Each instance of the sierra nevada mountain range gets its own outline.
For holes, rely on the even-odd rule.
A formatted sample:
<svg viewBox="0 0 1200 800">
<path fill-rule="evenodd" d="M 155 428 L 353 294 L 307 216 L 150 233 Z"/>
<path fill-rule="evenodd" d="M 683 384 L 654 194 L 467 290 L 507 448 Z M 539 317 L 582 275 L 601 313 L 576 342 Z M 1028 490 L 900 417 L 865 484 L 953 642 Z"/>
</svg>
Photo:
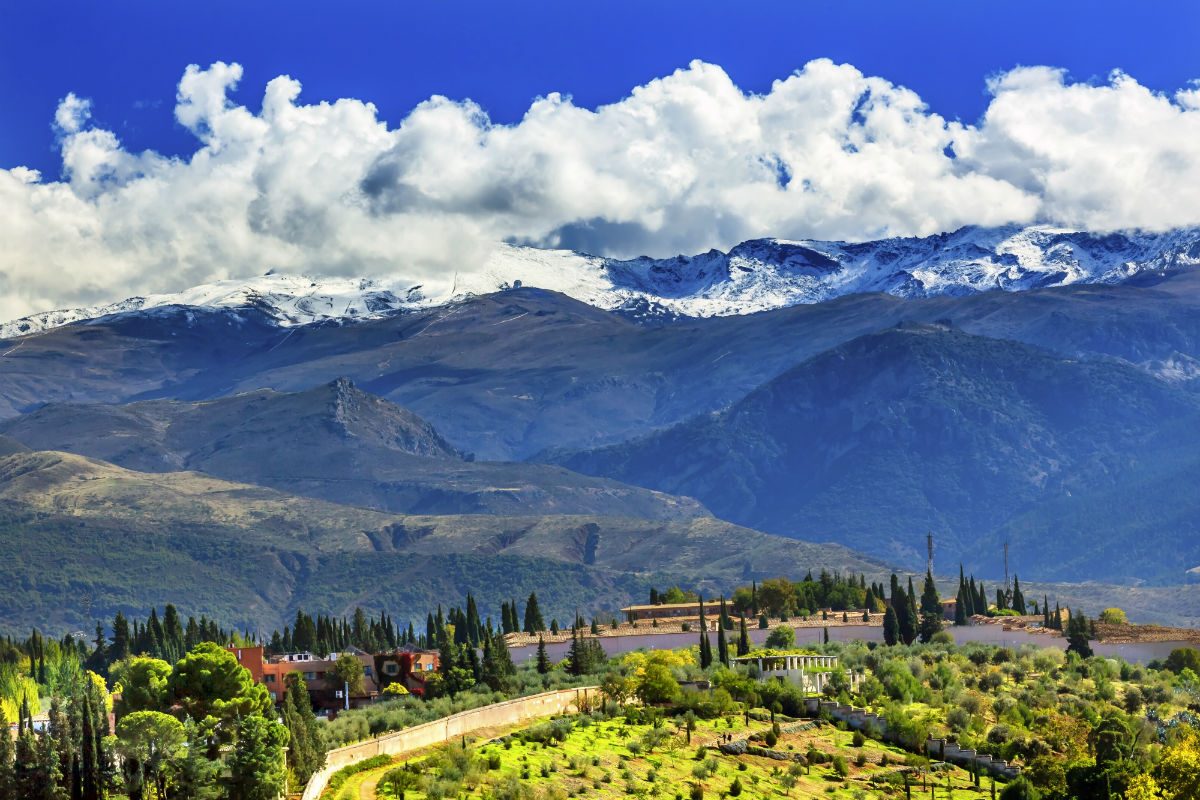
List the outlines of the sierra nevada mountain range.
<svg viewBox="0 0 1200 800">
<path fill-rule="evenodd" d="M 547 582 L 565 553 L 615 598 L 633 597 L 664 575 L 720 587 L 772 572 L 749 541 L 836 542 L 872 555 L 869 559 L 829 545 L 821 564 L 882 573 L 892 565 L 917 567 L 925 530 L 938 537 L 939 561 L 990 576 L 1002 541 L 1011 541 L 1016 569 L 1027 580 L 1185 583 L 1199 563 L 1200 504 L 1189 489 L 1200 476 L 1200 271 L 1200 231 L 1098 235 L 1043 228 L 966 229 L 935 237 L 854 244 L 761 240 L 690 258 L 623 261 L 509 246 L 442 298 L 400 281 L 269 276 L 9 322 L 0 363 L 1 432 L 14 444 L 0 487 L 10 532 L 34 523 L 49 535 L 79 518 L 102 538 L 130 523 L 114 510 L 112 497 L 137 497 L 193 543 L 206 536 L 170 497 L 197 479 L 229 482 L 219 506 L 240 508 L 239 492 L 277 492 L 322 505 L 322 527 L 279 550 L 277 591 L 256 605 L 255 623 L 271 622 L 267 609 L 381 603 L 384 589 L 310 580 L 353 549 L 356 569 L 405 559 L 404 575 L 425 570 L 399 608 L 428 605 L 421 593 L 467 585 L 463 558 L 511 558 L 533 582 Z M 256 513 L 268 530 L 292 530 L 297 521 L 257 501 L 218 525 L 224 553 L 254 550 Z M 631 535 L 653 562 L 596 560 L 590 525 Z M 406 518 L 438 519 L 454 544 L 423 551 Z M 137 606 L 129 575 L 96 592 L 115 606 Z M 582 595 L 552 580 L 548 604 L 565 613 Z M 50 475 L 46 499 L 32 500 L 30 475 Z M 97 481 L 116 493 L 78 493 L 69 487 Z M 152 537 L 139 544 L 148 554 L 175 545 Z M 512 531 L 537 529 L 545 536 L 513 538 Z"/>
</svg>

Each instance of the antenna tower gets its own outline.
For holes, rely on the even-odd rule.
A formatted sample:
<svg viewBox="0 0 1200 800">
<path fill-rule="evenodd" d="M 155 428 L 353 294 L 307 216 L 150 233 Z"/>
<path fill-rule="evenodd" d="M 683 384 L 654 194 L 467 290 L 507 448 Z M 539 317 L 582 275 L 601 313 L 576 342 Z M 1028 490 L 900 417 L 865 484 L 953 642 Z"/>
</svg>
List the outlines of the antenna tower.
<svg viewBox="0 0 1200 800">
<path fill-rule="evenodd" d="M 927 573 L 932 576 L 934 552 L 934 539 L 931 531 L 927 533 Z"/>
</svg>

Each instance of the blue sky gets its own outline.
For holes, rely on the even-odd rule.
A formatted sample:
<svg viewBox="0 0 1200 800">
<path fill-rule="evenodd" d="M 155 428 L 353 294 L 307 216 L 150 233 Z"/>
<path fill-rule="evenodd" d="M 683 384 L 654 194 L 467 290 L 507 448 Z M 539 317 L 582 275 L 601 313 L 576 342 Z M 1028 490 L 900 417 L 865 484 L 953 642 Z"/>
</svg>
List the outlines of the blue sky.
<svg viewBox="0 0 1200 800">
<path fill-rule="evenodd" d="M 617 100 L 635 86 L 699 59 L 721 65 L 743 90 L 761 91 L 815 57 L 828 57 L 914 89 L 941 115 L 972 121 L 986 108 L 985 77 L 1019 65 L 1046 64 L 1065 68 L 1082 81 L 1120 67 L 1150 89 L 1173 90 L 1200 75 L 1200 4 L 1113 2 L 695 2 L 383 2 L 235 2 L 212 0 L 202 3 L 91 0 L 65 3 L 5 2 L 0 25 L 0 166 L 28 165 L 55 176 L 60 165 L 50 124 L 57 102 L 70 91 L 93 100 L 96 122 L 116 132 L 131 150 L 148 148 L 174 154 L 190 151 L 195 141 L 171 116 L 177 80 L 186 64 L 236 60 L 246 70 L 238 100 L 256 106 L 265 81 L 285 73 L 303 82 L 306 100 L 354 97 L 374 102 L 386 120 L 396 124 L 416 103 L 434 94 L 477 100 L 497 122 L 514 122 L 537 95 L 560 90 L 588 107 Z"/>
</svg>

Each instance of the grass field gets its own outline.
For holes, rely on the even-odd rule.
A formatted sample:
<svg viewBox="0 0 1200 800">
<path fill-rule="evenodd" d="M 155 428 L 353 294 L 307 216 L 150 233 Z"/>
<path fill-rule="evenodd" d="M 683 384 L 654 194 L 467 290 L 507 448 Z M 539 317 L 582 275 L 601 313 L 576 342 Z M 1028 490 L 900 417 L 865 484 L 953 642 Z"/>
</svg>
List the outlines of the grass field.
<svg viewBox="0 0 1200 800">
<path fill-rule="evenodd" d="M 541 723 L 498 739 L 460 743 L 353 776 L 332 796 L 338 800 L 449 800 L 453 798 L 487 798 L 491 800 L 565 800 L 570 797 L 609 800 L 623 796 L 691 800 L 698 785 L 704 798 L 840 798 L 905 797 L 904 776 L 906 763 L 924 763 L 901 750 L 869 739 L 856 747 L 851 733 L 822 722 L 781 722 L 781 735 L 772 749 L 787 756 L 821 754 L 809 764 L 759 755 L 729 755 L 714 746 L 727 737 L 737 740 L 771 731 L 770 722 L 750 720 L 748 727 L 741 716 L 697 722 L 688 745 L 686 731 L 672 718 L 655 725 L 621 718 L 603 719 L 582 716 Z M 982 798 L 990 795 L 990 782 L 986 777 L 978 790 L 965 770 L 934 767 L 935 798 Z M 912 796 L 931 796 L 919 767 L 909 772 Z M 750 744 L 766 747 L 761 739 Z"/>
</svg>

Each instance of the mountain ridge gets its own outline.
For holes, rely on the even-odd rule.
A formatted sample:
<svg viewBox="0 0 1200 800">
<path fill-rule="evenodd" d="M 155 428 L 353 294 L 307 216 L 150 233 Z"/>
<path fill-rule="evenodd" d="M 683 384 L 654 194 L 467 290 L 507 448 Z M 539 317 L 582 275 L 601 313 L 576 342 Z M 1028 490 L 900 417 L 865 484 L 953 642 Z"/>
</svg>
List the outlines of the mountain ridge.
<svg viewBox="0 0 1200 800">
<path fill-rule="evenodd" d="M 1181 570 L 1172 571 L 1173 558 L 1200 559 L 1200 549 L 1177 546 L 1171 559 L 1164 549 L 1174 536 L 1164 529 L 1120 560 L 1111 557 L 1122 526 L 1136 527 L 1139 519 L 1113 508 L 1102 545 L 1085 526 L 1098 521 L 1080 516 L 1052 531 L 1034 512 L 1041 506 L 1057 509 L 1065 495 L 1111 491 L 1161 472 L 1173 480 L 1158 491 L 1176 496 L 1196 473 L 1189 451 L 1200 438 L 1200 397 L 1117 362 L 1074 360 L 1019 343 L 970 335 L 944 325 L 904 325 L 856 338 L 813 357 L 768 382 L 728 408 L 630 441 L 589 451 L 548 453 L 546 459 L 579 471 L 698 498 L 719 517 L 772 533 L 836 540 L 910 566 L 920 562 L 912 530 L 933 530 L 948 557 L 974 566 L 985 563 L 1008 525 L 1053 537 L 1043 545 L 1026 535 L 1027 552 L 1054 552 L 1079 573 L 1105 578 L 1186 579 Z M 1176 522 L 1200 519 L 1200 505 L 1175 497 Z M 1061 542 L 1087 543 L 1080 555 Z M 1028 563 L 1041 574 L 1055 571 Z"/>
<path fill-rule="evenodd" d="M 444 306 L 466 297 L 525 286 L 557 291 L 593 306 L 639 318 L 707 317 L 750 314 L 800 304 L 818 303 L 850 294 L 881 292 L 908 299 L 998 290 L 1015 291 L 1083 283 L 1116 284 L 1142 272 L 1200 265 L 1200 227 L 1157 233 L 1133 231 L 1099 233 L 1041 225 L 1023 227 L 1012 225 L 993 228 L 969 226 L 949 233 L 854 243 L 839 241 L 759 239 L 740 243 L 729 250 L 661 258 L 614 259 L 574 252 L 501 244 L 478 269 L 465 271 L 448 290 L 435 290 L 402 275 L 378 278 L 268 274 L 256 278 L 223 280 L 171 293 L 134 296 L 109 304 L 41 312 L 0 324 L 0 339 L 8 339 L 67 325 L 174 306 L 257 310 L 281 328 L 318 323 L 344 324 Z"/>
</svg>

